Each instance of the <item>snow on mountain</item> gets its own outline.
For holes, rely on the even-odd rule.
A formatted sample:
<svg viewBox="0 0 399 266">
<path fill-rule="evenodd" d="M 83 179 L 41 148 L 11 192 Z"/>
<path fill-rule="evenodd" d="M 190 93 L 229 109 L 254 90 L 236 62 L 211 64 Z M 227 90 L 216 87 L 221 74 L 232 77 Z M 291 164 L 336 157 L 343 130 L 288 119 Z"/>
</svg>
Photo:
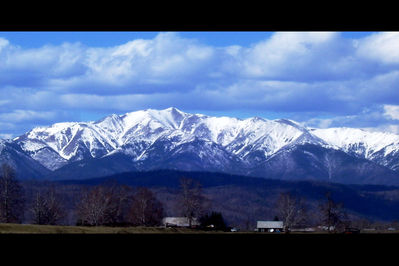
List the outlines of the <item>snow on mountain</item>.
<svg viewBox="0 0 399 266">
<path fill-rule="evenodd" d="M 10 140 L 0 140 L 0 165 L 4 163 L 8 164 L 15 169 L 16 169 L 16 173 L 19 178 L 24 179 L 37 179 L 41 178 L 50 172 L 49 170 L 33 159 L 28 155 L 17 145 Z"/>
<path fill-rule="evenodd" d="M 20 146 L 34 158 L 39 153 L 43 153 L 46 149 L 46 154 L 50 157 L 50 153 L 54 157 L 56 153 L 60 158 L 56 159 L 61 162 L 80 160 L 88 156 L 95 157 L 103 156 L 115 148 L 115 145 L 100 128 L 96 128 L 93 124 L 93 122 L 83 123 L 71 123 L 58 123 L 48 127 L 38 127 L 23 135 L 14 139 Z M 47 165 L 46 161 L 50 158 L 42 158 L 45 159 L 41 161 L 43 165 Z M 57 164 L 50 168 L 57 168 Z"/>
<path fill-rule="evenodd" d="M 2 151 L 5 149 L 7 141 L 5 140 L 0 139 L 0 154 L 2 154 Z"/>
<path fill-rule="evenodd" d="M 336 148 L 356 156 L 374 161 L 380 164 L 391 168 L 395 168 L 390 160 L 384 160 L 388 157 L 399 157 L 399 135 L 385 132 L 372 132 L 361 129 L 351 128 L 330 128 L 326 129 L 315 129 L 310 131 L 317 136 Z M 395 165 L 398 165 L 397 159 Z"/>
<path fill-rule="evenodd" d="M 96 158 L 121 158 L 132 163 L 135 168 L 144 170 L 156 167 L 164 167 L 201 170 L 206 169 L 225 171 L 239 171 L 240 169 L 258 167 L 259 172 L 265 171 L 264 164 L 278 154 L 281 159 L 284 152 L 297 151 L 296 147 L 309 144 L 326 149 L 338 150 L 359 158 L 367 159 L 394 170 L 399 170 L 399 135 L 379 132 L 369 132 L 359 129 L 347 128 L 309 129 L 292 120 L 285 119 L 269 120 L 257 117 L 242 119 L 230 117 L 215 117 L 198 114 L 189 114 L 172 107 L 162 110 L 149 109 L 131 112 L 121 115 L 112 114 L 98 121 L 57 123 L 48 127 L 37 127 L 13 140 L 25 153 L 45 167 L 53 171 L 75 162 Z M 2 147 L 4 141 L 0 141 L 0 154 Z M 326 160 L 320 160 L 321 164 Z"/>
<path fill-rule="evenodd" d="M 194 137 L 213 142 L 223 147 L 228 151 L 243 159 L 252 152 L 260 150 L 266 157 L 293 141 L 303 134 L 304 129 L 292 123 L 277 121 L 272 121 L 259 118 L 240 119 L 227 117 L 213 117 L 196 114 L 185 113 L 175 108 L 170 108 L 163 110 L 156 110 L 150 109 L 127 113 L 123 115 L 110 115 L 101 120 L 92 122 L 73 122 L 57 123 L 48 127 L 38 127 L 23 135 L 14 139 L 31 157 L 38 160 L 49 169 L 53 170 L 69 161 L 77 161 L 86 158 L 98 158 L 116 152 L 121 152 L 131 155 L 135 161 L 147 158 L 145 152 L 160 138 L 166 138 L 170 139 L 174 147 L 192 141 Z M 44 153 L 58 162 L 50 163 L 44 157 Z"/>
</svg>

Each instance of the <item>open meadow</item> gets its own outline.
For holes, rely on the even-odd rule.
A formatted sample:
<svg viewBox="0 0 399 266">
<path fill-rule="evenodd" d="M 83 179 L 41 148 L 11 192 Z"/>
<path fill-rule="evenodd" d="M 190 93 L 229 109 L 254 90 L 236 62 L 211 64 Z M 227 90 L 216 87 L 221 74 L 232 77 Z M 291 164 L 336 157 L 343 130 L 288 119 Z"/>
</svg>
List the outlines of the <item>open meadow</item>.
<svg viewBox="0 0 399 266">
<path fill-rule="evenodd" d="M 284 233 L 272 233 L 266 232 L 244 231 L 235 232 L 213 231 L 200 230 L 196 229 L 182 228 L 149 227 L 140 226 L 134 227 L 120 227 L 98 226 L 72 226 L 50 225 L 15 224 L 0 223 L 0 234 L 213 234 L 236 235 L 287 235 Z M 362 230 L 360 234 L 398 234 L 399 230 L 392 231 L 386 230 L 378 230 L 368 231 Z M 329 234 L 325 231 L 305 232 L 297 232 L 293 231 L 288 234 L 293 235 L 310 235 Z"/>
</svg>

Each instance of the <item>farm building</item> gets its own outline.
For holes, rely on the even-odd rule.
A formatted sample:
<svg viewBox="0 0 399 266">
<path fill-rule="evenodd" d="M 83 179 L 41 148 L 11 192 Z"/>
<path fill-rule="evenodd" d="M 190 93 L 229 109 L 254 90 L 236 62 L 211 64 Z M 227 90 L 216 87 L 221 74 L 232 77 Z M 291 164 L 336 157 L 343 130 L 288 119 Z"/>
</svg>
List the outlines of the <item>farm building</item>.
<svg viewBox="0 0 399 266">
<path fill-rule="evenodd" d="M 283 222 L 281 221 L 257 221 L 257 228 L 256 228 L 258 232 L 279 232 L 283 231 Z"/>
<path fill-rule="evenodd" d="M 162 221 L 163 226 L 168 227 L 189 227 L 189 219 L 186 217 L 164 217 Z M 195 218 L 193 218 L 192 222 L 192 226 L 195 226 L 193 227 L 199 226 L 199 223 L 197 219 Z"/>
</svg>

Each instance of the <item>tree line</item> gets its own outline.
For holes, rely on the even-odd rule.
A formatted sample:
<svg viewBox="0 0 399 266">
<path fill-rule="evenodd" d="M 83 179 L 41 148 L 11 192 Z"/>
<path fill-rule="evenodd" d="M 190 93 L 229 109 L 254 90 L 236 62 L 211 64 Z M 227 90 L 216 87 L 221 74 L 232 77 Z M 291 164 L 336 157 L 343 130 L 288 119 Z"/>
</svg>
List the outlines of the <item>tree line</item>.
<svg viewBox="0 0 399 266">
<path fill-rule="evenodd" d="M 113 181 L 98 185 L 84 188 L 79 191 L 79 195 L 74 207 L 74 211 L 76 215 L 76 225 L 89 226 L 160 226 L 165 215 L 164 206 L 150 189 L 143 187 L 135 188 L 125 185 L 119 185 Z M 27 210 L 30 217 L 29 223 L 43 225 L 58 225 L 66 218 L 67 214 L 64 198 L 54 185 L 50 185 L 43 189 L 36 189 L 28 199 L 22 185 L 17 179 L 14 169 L 7 164 L 2 164 L 0 178 L 0 223 L 23 223 L 25 210 Z M 200 218 L 202 226 L 222 215 L 215 212 L 210 212 L 204 209 L 204 198 L 200 184 L 182 177 L 177 205 L 181 215 L 187 218 L 191 227 L 194 219 Z M 219 222 L 220 228 L 224 228 L 225 224 Z"/>
<path fill-rule="evenodd" d="M 136 188 L 111 182 L 83 188 L 78 191 L 78 197 L 73 205 L 76 216 L 75 224 L 85 226 L 160 226 L 165 215 L 164 205 L 150 189 L 144 187 Z M 28 222 L 33 224 L 48 225 L 59 225 L 67 217 L 65 198 L 55 186 L 50 184 L 43 189 L 38 189 L 31 193 L 28 200 L 21 184 L 16 178 L 14 168 L 4 163 L 0 170 L 0 223 L 23 223 L 25 210 L 29 214 L 30 218 Z M 219 230 L 228 230 L 227 224 L 221 212 L 212 211 L 199 183 L 190 178 L 181 178 L 178 196 L 175 203 L 180 215 L 186 217 L 191 228 L 195 219 L 200 222 L 200 228 L 205 229 L 211 228 Z M 288 232 L 292 229 L 308 227 L 311 223 L 309 218 L 315 213 L 315 209 L 310 209 L 303 198 L 288 192 L 281 192 L 275 204 L 275 220 L 283 221 L 284 231 Z M 351 221 L 342 203 L 338 203 L 333 200 L 331 193 L 327 193 L 323 201 L 320 201 L 316 207 L 317 212 L 319 216 L 318 221 L 328 232 L 339 232 L 351 226 L 362 228 L 373 225 L 366 219 Z"/>
<path fill-rule="evenodd" d="M 276 204 L 276 208 L 278 216 L 274 219 L 283 221 L 284 231 L 287 232 L 294 228 L 303 228 L 309 226 L 310 222 L 309 219 L 310 214 L 304 199 L 292 194 L 288 192 L 285 192 L 280 194 Z M 318 223 L 321 224 L 323 229 L 329 232 L 336 232 L 343 231 L 351 226 L 351 222 L 344 207 L 343 203 L 338 203 L 333 200 L 330 192 L 325 193 L 325 199 L 319 202 L 317 207 Z"/>
</svg>

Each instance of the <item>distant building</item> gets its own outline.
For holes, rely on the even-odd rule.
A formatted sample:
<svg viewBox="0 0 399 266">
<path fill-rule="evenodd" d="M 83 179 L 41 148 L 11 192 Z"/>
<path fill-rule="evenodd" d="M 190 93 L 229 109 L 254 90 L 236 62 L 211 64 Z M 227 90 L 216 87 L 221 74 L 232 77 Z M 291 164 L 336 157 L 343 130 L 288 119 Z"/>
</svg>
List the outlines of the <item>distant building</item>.
<svg viewBox="0 0 399 266">
<path fill-rule="evenodd" d="M 163 226 L 168 227 L 189 227 L 189 219 L 186 217 L 164 217 L 162 221 Z M 196 218 L 193 218 L 192 221 L 192 227 L 195 227 L 200 225 L 200 224 Z"/>
<path fill-rule="evenodd" d="M 257 231 L 260 232 L 282 232 L 283 230 L 283 222 L 281 221 L 257 221 Z"/>
</svg>

